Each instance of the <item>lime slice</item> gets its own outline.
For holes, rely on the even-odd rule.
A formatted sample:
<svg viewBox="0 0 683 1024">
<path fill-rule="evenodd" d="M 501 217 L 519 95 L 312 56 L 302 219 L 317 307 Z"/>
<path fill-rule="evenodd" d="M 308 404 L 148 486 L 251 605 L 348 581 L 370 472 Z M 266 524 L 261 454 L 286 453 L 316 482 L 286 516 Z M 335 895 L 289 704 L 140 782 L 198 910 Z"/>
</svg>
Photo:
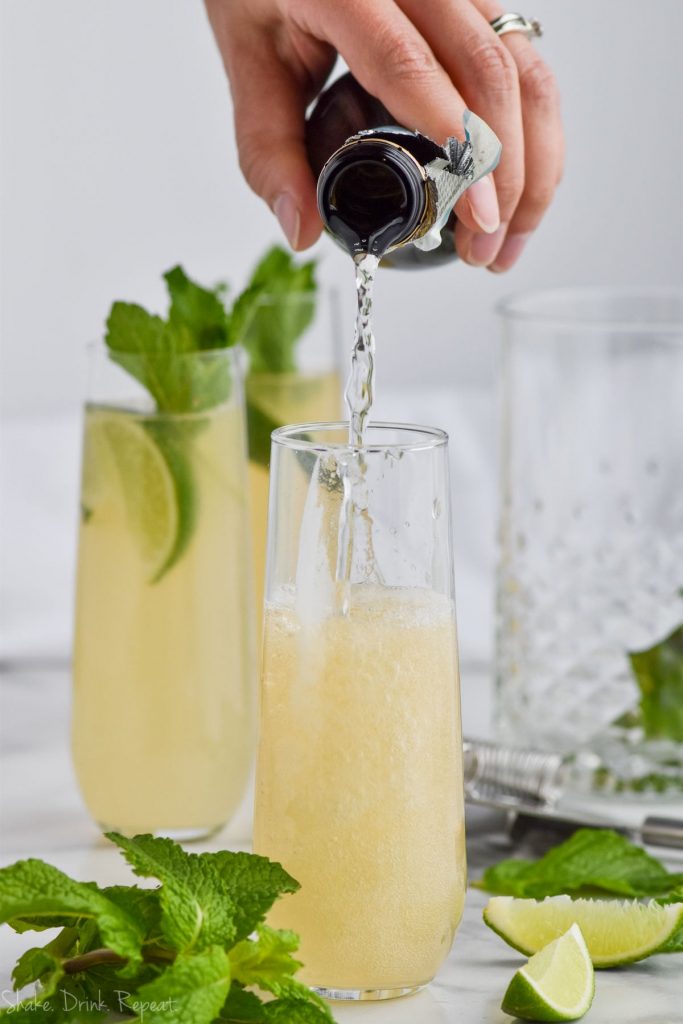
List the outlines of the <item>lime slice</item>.
<svg viewBox="0 0 683 1024">
<path fill-rule="evenodd" d="M 84 454 L 83 492 L 85 509 L 95 510 L 116 482 L 123 495 L 128 525 L 134 537 L 146 578 L 151 582 L 158 580 L 174 560 L 181 533 L 181 520 L 177 471 L 144 421 L 124 413 L 90 412 Z"/>
<path fill-rule="evenodd" d="M 540 900 L 499 897 L 491 897 L 484 911 L 484 922 L 514 948 L 527 955 L 531 955 L 562 934 L 574 923 L 580 926 L 595 968 L 604 968 L 630 963 L 644 958 L 662 949 L 674 933 L 683 926 L 683 903 L 661 905 L 654 902 L 643 904 L 636 900 L 572 899 L 564 894 Z"/>
<path fill-rule="evenodd" d="M 573 1021 L 583 1016 L 591 1006 L 594 994 L 594 975 L 592 962 L 580 928 L 574 923 L 567 932 L 547 945 L 537 953 L 514 975 L 501 1004 L 503 1011 L 515 1017 L 535 1021 Z"/>
</svg>

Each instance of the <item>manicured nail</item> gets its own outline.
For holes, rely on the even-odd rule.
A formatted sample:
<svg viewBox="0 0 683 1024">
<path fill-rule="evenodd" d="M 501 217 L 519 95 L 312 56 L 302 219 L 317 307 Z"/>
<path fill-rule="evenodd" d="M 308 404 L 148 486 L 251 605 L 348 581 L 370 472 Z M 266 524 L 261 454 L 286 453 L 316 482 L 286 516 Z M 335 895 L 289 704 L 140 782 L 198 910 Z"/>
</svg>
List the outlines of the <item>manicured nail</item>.
<svg viewBox="0 0 683 1024">
<path fill-rule="evenodd" d="M 291 194 L 287 192 L 282 192 L 275 200 L 272 208 L 289 243 L 293 249 L 297 248 L 299 238 L 300 226 L 300 214 L 295 201 Z"/>
<path fill-rule="evenodd" d="M 487 266 L 493 262 L 503 241 L 508 224 L 501 224 L 497 230 L 491 234 L 476 234 L 472 237 L 466 259 L 471 264 L 475 266 Z"/>
<path fill-rule="evenodd" d="M 508 235 L 490 268 L 493 272 L 502 272 L 508 270 L 516 262 L 524 248 L 532 232 L 526 233 L 517 233 Z"/>
<path fill-rule="evenodd" d="M 490 234 L 498 229 L 500 222 L 499 210 L 495 186 L 491 175 L 487 175 L 470 186 L 466 193 L 469 200 L 471 213 L 476 222 L 485 233 Z"/>
</svg>

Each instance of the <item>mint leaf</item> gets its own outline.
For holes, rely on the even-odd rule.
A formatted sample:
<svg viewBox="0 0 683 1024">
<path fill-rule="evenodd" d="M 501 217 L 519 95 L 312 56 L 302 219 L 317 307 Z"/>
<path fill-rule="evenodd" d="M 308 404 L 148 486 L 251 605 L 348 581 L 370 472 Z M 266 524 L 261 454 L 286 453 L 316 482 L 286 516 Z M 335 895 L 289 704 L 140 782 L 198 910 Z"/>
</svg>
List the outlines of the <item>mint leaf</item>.
<svg viewBox="0 0 683 1024">
<path fill-rule="evenodd" d="M 137 970 L 125 972 L 115 965 L 96 963 L 89 966 L 76 973 L 71 973 L 67 976 L 69 985 L 77 987 L 79 999 L 83 1004 L 97 1005 L 108 1008 L 118 1013 L 128 1012 L 124 1001 L 126 997 L 138 991 L 141 986 L 153 982 L 173 961 L 167 958 L 164 963 L 143 963 Z M 154 945 L 151 949 L 155 952 L 162 952 Z M 145 955 L 149 955 L 146 948 Z"/>
<path fill-rule="evenodd" d="M 230 335 L 232 343 L 244 347 L 244 343 L 253 318 L 263 295 L 266 291 L 266 285 L 250 282 L 237 297 L 232 307 L 230 318 Z"/>
<path fill-rule="evenodd" d="M 255 941 L 245 940 L 237 944 L 230 952 L 233 975 L 236 981 L 246 987 L 255 985 L 276 995 L 281 994 L 279 988 L 284 978 L 293 975 L 301 965 L 291 954 L 298 948 L 298 937 L 294 932 L 274 929 L 261 924 L 256 931 L 257 937 Z"/>
<path fill-rule="evenodd" d="M 200 854 L 199 858 L 212 864 L 234 902 L 235 943 L 245 938 L 263 921 L 266 913 L 281 895 L 295 892 L 300 888 L 299 883 L 290 876 L 280 864 L 258 855 L 240 852 L 220 851 L 215 853 Z"/>
<path fill-rule="evenodd" d="M 101 891 L 110 901 L 114 903 L 136 922 L 142 933 L 147 936 L 151 933 L 158 932 L 161 914 L 158 889 L 142 889 L 135 885 L 129 886 L 118 885 L 102 888 Z"/>
<path fill-rule="evenodd" d="M 235 906 L 228 886 L 221 877 L 215 866 L 201 855 L 187 853 L 172 840 L 145 835 L 128 838 L 113 832 L 106 836 L 119 846 L 135 873 L 143 877 L 155 877 L 163 883 L 159 896 L 161 909 L 160 929 L 165 940 L 174 949 L 181 951 L 200 950 L 216 945 L 228 946 L 235 940 Z"/>
<path fill-rule="evenodd" d="M 683 925 L 671 937 L 662 952 L 683 952 Z M 657 898 L 657 902 L 664 904 L 679 903 L 683 904 L 683 881 L 675 888 L 664 897 Z"/>
<path fill-rule="evenodd" d="M 137 379 L 153 398 L 158 411 L 176 414 L 204 411 L 227 400 L 231 393 L 232 385 L 230 363 L 220 351 L 202 349 L 202 337 L 193 335 L 193 325 L 181 322 L 177 313 L 175 322 L 167 322 L 134 304 L 115 302 L 107 319 L 105 340 L 112 360 Z"/>
<path fill-rule="evenodd" d="M 159 317 L 151 314 L 136 304 L 115 302 L 107 319 L 105 340 L 112 359 L 140 382 L 153 398 L 159 411 L 174 412 L 187 411 L 188 398 L 187 389 L 182 380 L 183 361 L 175 358 L 194 351 L 193 339 L 188 331 L 165 322 Z"/>
<path fill-rule="evenodd" d="M 487 870 L 475 886 L 497 894 L 534 898 L 563 894 L 584 895 L 599 892 L 628 897 L 656 897 L 665 896 L 683 883 L 683 875 L 669 873 L 663 865 L 643 849 L 612 830 L 580 829 L 566 841 L 552 849 L 537 861 L 506 860 Z"/>
<path fill-rule="evenodd" d="M 281 983 L 277 986 L 280 997 L 275 1003 L 266 1004 L 266 1006 L 275 1006 L 278 1019 L 291 1021 L 295 1019 L 293 1015 L 289 1017 L 280 1015 L 279 1007 L 286 1007 L 291 1013 L 292 1007 L 297 1006 L 301 1008 L 297 1013 L 296 1020 L 308 1021 L 310 1019 L 318 1020 L 333 1021 L 331 1011 L 327 1003 L 315 992 L 294 977 L 282 979 Z M 308 1010 L 309 1006 L 317 1011 L 316 1015 L 312 1015 Z M 266 1020 L 272 1019 L 266 1009 Z M 272 987 L 269 991 L 275 991 Z"/>
<path fill-rule="evenodd" d="M 268 467 L 270 458 L 271 434 L 281 423 L 274 420 L 249 397 L 249 378 L 261 374 L 296 373 L 296 346 L 316 314 L 317 288 L 315 277 L 316 264 L 314 260 L 299 265 L 285 249 L 275 245 L 256 267 L 247 286 L 234 303 L 231 316 L 230 333 L 233 342 L 241 345 L 249 354 L 249 372 L 246 383 L 246 402 L 249 458 L 254 463 Z"/>
<path fill-rule="evenodd" d="M 53 993 L 64 974 L 62 960 L 70 954 L 79 942 L 81 931 L 75 927 L 65 927 L 53 940 L 43 947 L 33 947 L 24 952 L 17 962 L 12 973 L 13 986 L 15 990 L 20 990 L 32 982 L 41 981 L 41 997 L 45 998 Z M 97 932 L 96 925 L 92 929 Z"/>
<path fill-rule="evenodd" d="M 249 354 L 250 373 L 275 373 L 292 372 L 296 370 L 295 348 L 297 343 L 314 318 L 316 301 L 315 261 L 298 264 L 285 249 L 275 245 L 264 257 L 257 266 L 246 289 L 235 302 L 231 330 L 233 341 L 242 345 Z"/>
<path fill-rule="evenodd" d="M 247 397 L 246 407 L 247 421 L 247 438 L 249 458 L 254 463 L 268 468 L 270 463 L 271 433 L 281 425 L 275 422 L 253 402 Z"/>
<path fill-rule="evenodd" d="M 140 987 L 136 993 L 128 996 L 124 1001 L 136 1015 L 136 1019 L 149 1024 L 210 1024 L 214 1021 L 227 997 L 231 984 L 230 962 L 224 950 L 218 946 L 210 946 L 201 952 L 190 954 L 180 954 L 173 964 L 153 981 Z"/>
<path fill-rule="evenodd" d="M 678 953 L 683 952 L 683 927 L 676 931 L 667 943 L 665 947 L 662 948 L 661 952 L 670 953 Z"/>
<path fill-rule="evenodd" d="M 667 739 L 683 743 L 683 625 L 649 649 L 638 652 L 631 652 L 628 656 L 641 693 L 639 722 L 647 739 Z"/>
<path fill-rule="evenodd" d="M 171 302 L 168 319 L 170 325 L 180 330 L 187 330 L 192 337 L 196 348 L 200 351 L 227 347 L 230 343 L 230 319 L 226 311 L 223 300 L 225 288 L 207 289 L 190 280 L 181 266 L 176 266 L 163 275 L 166 282 Z"/>
<path fill-rule="evenodd" d="M 7 922 L 17 930 L 23 930 L 23 926 L 30 928 L 42 928 L 45 920 L 52 922 L 56 919 L 72 923 L 83 918 L 94 920 L 103 941 L 112 951 L 135 962 L 141 960 L 141 943 L 144 936 L 137 921 L 103 894 L 94 883 L 76 882 L 57 869 L 39 860 L 28 859 L 0 870 L 0 923 Z"/>
<path fill-rule="evenodd" d="M 481 888 L 495 895 L 519 895 L 524 889 L 525 880 L 535 866 L 536 862 L 528 859 L 514 858 L 501 861 L 493 867 L 487 869 L 481 879 L 471 882 L 473 886 Z"/>
<path fill-rule="evenodd" d="M 138 304 L 116 301 L 112 306 L 106 322 L 105 342 L 112 352 L 150 357 L 192 352 L 197 347 L 190 332 L 180 323 L 171 324 L 160 317 L 150 313 Z M 152 394 L 158 389 L 163 401 L 166 393 L 164 387 L 158 387 L 159 382 L 151 380 Z"/>
<path fill-rule="evenodd" d="M 285 1000 L 310 1002 L 327 1015 L 324 1019 L 331 1020 L 328 1006 L 318 995 L 292 977 L 301 965 L 291 954 L 298 948 L 298 936 L 290 931 L 273 929 L 262 924 L 256 930 L 257 940 L 244 940 L 236 945 L 229 953 L 233 978 L 243 986 L 255 986 Z"/>
<path fill-rule="evenodd" d="M 316 1002 L 305 1001 L 298 999 L 279 999 L 264 1003 L 254 994 L 233 983 L 227 1000 L 220 1012 L 219 1021 L 223 1024 L 329 1024 L 331 1019 L 330 1012 L 326 1005 L 320 1005 Z"/>
<path fill-rule="evenodd" d="M 28 950 L 20 957 L 12 972 L 13 985 L 15 990 L 20 990 L 29 984 L 37 981 L 41 981 L 41 998 L 46 998 L 53 994 L 64 974 L 61 959 L 48 951 L 48 947 L 44 948 L 35 947 Z"/>
<path fill-rule="evenodd" d="M 247 991 L 233 980 L 228 997 L 220 1011 L 219 1020 L 228 1024 L 265 1024 L 266 1018 L 264 1014 L 265 1008 L 264 1004 L 254 993 Z"/>
<path fill-rule="evenodd" d="M 185 362 L 193 368 L 193 378 L 191 384 L 192 395 L 185 400 L 187 407 L 195 411 L 209 409 L 227 401 L 233 390 L 231 365 L 221 351 L 231 345 L 230 326 L 230 316 L 225 308 L 224 297 L 228 286 L 220 285 L 212 289 L 202 287 L 188 277 L 182 267 L 176 266 L 164 274 L 171 301 L 168 319 L 171 326 L 190 335 L 193 341 L 193 351 L 205 354 Z"/>
<path fill-rule="evenodd" d="M 683 903 L 683 881 L 669 892 L 665 897 L 661 897 L 657 899 L 658 903 L 666 904 L 675 903 Z"/>
</svg>

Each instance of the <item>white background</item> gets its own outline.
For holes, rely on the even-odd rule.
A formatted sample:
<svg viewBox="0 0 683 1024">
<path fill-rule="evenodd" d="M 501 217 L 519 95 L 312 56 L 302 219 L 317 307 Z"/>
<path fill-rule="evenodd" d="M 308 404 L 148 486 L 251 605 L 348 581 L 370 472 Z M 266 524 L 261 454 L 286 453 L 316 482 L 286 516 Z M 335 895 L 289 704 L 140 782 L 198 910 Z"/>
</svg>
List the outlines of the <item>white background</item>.
<svg viewBox="0 0 683 1024">
<path fill-rule="evenodd" d="M 260 252 L 280 236 L 273 217 L 242 181 L 237 165 L 227 87 L 200 0 L 0 0 L 2 89 L 1 276 L 2 411 L 6 419 L 3 449 L 3 571 L 7 634 L 0 645 L 0 657 L 67 651 L 77 482 L 77 413 L 83 394 L 83 345 L 99 335 L 111 299 L 122 298 L 162 306 L 160 272 L 180 260 L 199 281 L 226 278 L 239 289 Z M 577 283 L 680 283 L 683 258 L 681 67 L 683 1 L 577 0 L 563 3 L 535 0 L 532 10 L 547 28 L 540 48 L 560 79 L 567 136 L 567 169 L 556 202 L 517 269 L 502 277 L 461 265 L 415 275 L 381 274 L 377 302 L 380 407 L 404 418 L 438 420 L 453 433 L 461 625 L 464 646 L 477 656 L 487 653 L 495 504 L 493 415 L 497 325 L 492 309 L 499 296 L 522 288 Z M 319 247 L 323 278 L 342 287 L 350 340 L 353 310 L 349 262 L 326 240 Z"/>
</svg>

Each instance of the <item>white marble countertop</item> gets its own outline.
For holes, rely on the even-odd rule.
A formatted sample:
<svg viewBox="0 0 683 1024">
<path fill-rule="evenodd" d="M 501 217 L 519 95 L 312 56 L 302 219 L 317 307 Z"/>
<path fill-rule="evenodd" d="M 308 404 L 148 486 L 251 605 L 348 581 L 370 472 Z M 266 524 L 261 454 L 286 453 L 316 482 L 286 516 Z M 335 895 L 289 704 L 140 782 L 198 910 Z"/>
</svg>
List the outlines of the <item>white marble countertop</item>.
<svg viewBox="0 0 683 1024">
<path fill-rule="evenodd" d="M 46 859 L 78 879 L 106 884 L 131 882 L 131 876 L 120 855 L 101 838 L 81 805 L 71 770 L 68 747 L 69 671 L 25 668 L 0 675 L 0 865 L 29 855 Z M 463 920 L 450 956 L 434 982 L 418 995 L 381 1004 L 334 1004 L 334 1013 L 339 1024 L 500 1024 L 512 1020 L 498 1008 L 507 984 L 523 960 L 482 924 L 481 913 L 487 896 L 470 889 Z M 596 997 L 586 1020 L 588 1024 L 681 1024 L 683 1020 L 683 956 L 657 957 L 632 967 L 598 973 Z M 500 830 L 501 818 L 476 808 L 468 810 L 468 853 L 471 876 L 476 877 L 486 863 L 511 854 L 508 842 Z M 463 674 L 463 715 L 466 731 L 474 735 L 485 733 L 488 716 L 488 687 L 486 673 L 465 667 Z M 18 955 L 31 944 L 30 935 L 16 935 L 7 927 L 0 928 L 0 993 L 11 990 L 10 971 Z M 207 849 L 245 847 L 249 816 L 246 806 L 229 829 L 203 846 Z"/>
</svg>

